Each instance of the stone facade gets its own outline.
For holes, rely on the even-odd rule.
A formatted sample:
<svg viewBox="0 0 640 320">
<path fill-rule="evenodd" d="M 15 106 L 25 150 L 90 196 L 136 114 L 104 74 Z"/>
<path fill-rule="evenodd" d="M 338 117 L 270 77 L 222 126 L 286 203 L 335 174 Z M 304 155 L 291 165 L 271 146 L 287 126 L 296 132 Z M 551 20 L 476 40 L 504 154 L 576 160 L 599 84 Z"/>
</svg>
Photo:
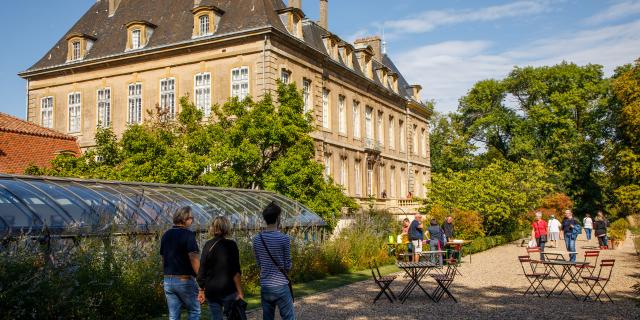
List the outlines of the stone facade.
<svg viewBox="0 0 640 320">
<path fill-rule="evenodd" d="M 369 198 L 405 199 L 410 195 L 423 197 L 426 191 L 423 183 L 430 181 L 429 124 L 430 111 L 420 101 L 418 86 L 408 86 L 382 50 L 379 38 L 370 38 L 357 41 L 355 46 L 345 43 L 312 21 L 306 19 L 291 33 L 274 28 L 242 30 L 238 33 L 170 46 L 159 46 L 121 57 L 117 56 L 57 65 L 45 68 L 35 67 L 20 74 L 28 81 L 28 122 L 43 123 L 42 100 L 48 97 L 53 97 L 52 129 L 75 136 L 82 149 L 91 148 L 98 123 L 98 90 L 110 88 L 110 125 L 118 135 L 127 128 L 129 117 L 129 85 L 141 83 L 142 115 L 146 118 L 146 111 L 155 109 L 161 102 L 161 79 L 174 79 L 175 86 L 173 100 L 179 113 L 179 98 L 186 95 L 194 99 L 195 74 L 209 73 L 211 77 L 211 104 L 224 104 L 232 95 L 232 68 L 248 67 L 248 93 L 258 98 L 267 92 L 272 92 L 284 74 L 302 90 L 305 81 L 311 84 L 309 92 L 309 106 L 317 129 L 314 133 L 317 160 L 328 166 L 326 172 L 338 183 L 343 184 L 348 195 L 365 200 Z M 334 38 L 347 49 L 328 48 L 323 52 L 318 44 L 313 45 L 312 33 L 319 33 Z M 80 93 L 80 117 L 79 130 L 69 130 L 76 125 L 70 121 L 70 93 Z M 371 75 L 359 68 L 367 54 L 371 55 Z M 300 10 L 281 11 L 284 4 L 276 0 L 274 11 L 302 15 Z M 232 13 L 232 8 L 223 8 L 218 11 Z M 226 23 L 223 13 L 220 24 Z M 117 9 L 113 17 L 122 13 Z M 333 52 L 343 52 L 336 56 Z"/>
</svg>

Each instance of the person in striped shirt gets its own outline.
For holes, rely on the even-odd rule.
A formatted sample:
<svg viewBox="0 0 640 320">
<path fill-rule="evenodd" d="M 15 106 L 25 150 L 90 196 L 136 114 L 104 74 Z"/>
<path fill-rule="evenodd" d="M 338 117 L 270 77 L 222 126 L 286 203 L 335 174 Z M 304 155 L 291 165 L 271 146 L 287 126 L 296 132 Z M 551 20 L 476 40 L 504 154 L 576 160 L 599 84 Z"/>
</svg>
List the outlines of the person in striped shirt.
<svg viewBox="0 0 640 320">
<path fill-rule="evenodd" d="M 293 302 L 293 297 L 289 287 L 289 280 L 287 274 L 292 268 L 290 241 L 289 237 L 279 231 L 279 225 L 281 209 L 276 203 L 272 202 L 263 211 L 263 217 L 267 225 L 266 230 L 257 235 L 253 241 L 253 248 L 257 263 L 260 269 L 261 302 L 262 306 L 264 320 L 271 320 L 275 319 L 275 311 L 277 307 L 283 320 L 295 320 L 295 316 Z"/>
</svg>

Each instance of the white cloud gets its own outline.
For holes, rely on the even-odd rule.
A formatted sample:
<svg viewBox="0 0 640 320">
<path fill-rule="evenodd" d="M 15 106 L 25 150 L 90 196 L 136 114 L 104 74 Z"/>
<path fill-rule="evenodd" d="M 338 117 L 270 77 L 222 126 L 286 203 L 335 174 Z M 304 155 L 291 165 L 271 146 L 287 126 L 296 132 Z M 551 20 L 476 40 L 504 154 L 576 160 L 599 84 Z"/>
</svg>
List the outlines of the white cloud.
<svg viewBox="0 0 640 320">
<path fill-rule="evenodd" d="M 626 17 L 633 15 L 640 14 L 640 1 L 633 0 L 635 1 L 627 1 L 615 4 L 611 6 L 604 11 L 589 18 L 585 20 L 586 23 L 591 24 L 598 24 Z"/>
<path fill-rule="evenodd" d="M 393 57 L 405 77 L 412 83 L 420 83 L 424 88 L 424 98 L 436 100 L 436 109 L 443 112 L 456 111 L 457 101 L 478 81 L 491 78 L 502 78 L 508 74 L 514 66 L 530 66 L 553 65 L 565 61 L 573 62 L 582 65 L 589 63 L 603 64 L 606 74 L 610 76 L 616 66 L 632 62 L 640 56 L 640 20 L 628 23 L 598 28 L 567 34 L 562 34 L 530 43 L 524 46 L 496 52 L 492 42 L 484 41 L 448 41 L 419 47 Z"/>
<path fill-rule="evenodd" d="M 396 33 L 422 33 L 430 31 L 440 26 L 457 24 L 469 22 L 482 22 L 493 21 L 501 19 L 541 13 L 550 10 L 551 1 L 547 0 L 537 1 L 520 1 L 504 5 L 500 5 L 477 9 L 451 10 L 432 10 L 423 12 L 405 19 L 388 21 L 383 23 L 384 28 L 388 30 L 392 35 Z"/>
</svg>

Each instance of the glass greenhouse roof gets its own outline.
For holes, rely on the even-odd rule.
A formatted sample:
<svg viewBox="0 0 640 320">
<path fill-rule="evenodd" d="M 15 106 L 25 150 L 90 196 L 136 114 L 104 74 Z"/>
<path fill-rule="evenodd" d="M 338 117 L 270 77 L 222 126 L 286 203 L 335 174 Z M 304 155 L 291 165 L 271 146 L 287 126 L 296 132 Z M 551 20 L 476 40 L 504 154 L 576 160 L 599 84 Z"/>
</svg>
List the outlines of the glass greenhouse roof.
<svg viewBox="0 0 640 320">
<path fill-rule="evenodd" d="M 285 228 L 300 227 L 325 226 L 325 222 L 317 215 L 299 203 L 281 195 L 269 191 L 219 188 L 200 186 L 90 180 L 63 178 L 22 176 L 0 174 L 0 235 L 40 233 L 45 228 L 54 233 L 76 234 L 112 232 L 151 232 L 164 229 L 172 224 L 172 216 L 176 209 L 183 206 L 192 206 L 194 218 L 193 230 L 205 231 L 213 217 L 223 215 L 230 219 L 235 229 L 251 230 L 263 227 L 262 209 L 274 200 L 283 209 L 282 224 Z"/>
</svg>

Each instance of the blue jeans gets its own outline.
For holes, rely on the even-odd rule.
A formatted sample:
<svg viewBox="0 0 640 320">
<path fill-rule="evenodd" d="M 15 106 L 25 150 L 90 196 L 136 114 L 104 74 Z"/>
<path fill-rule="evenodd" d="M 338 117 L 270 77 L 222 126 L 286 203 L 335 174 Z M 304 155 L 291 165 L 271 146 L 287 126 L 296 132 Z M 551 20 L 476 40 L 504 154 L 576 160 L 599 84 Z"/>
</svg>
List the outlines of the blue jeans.
<svg viewBox="0 0 640 320">
<path fill-rule="evenodd" d="M 574 252 L 576 251 L 576 241 L 570 233 L 565 233 L 564 235 L 565 245 L 566 243 L 566 248 L 568 252 Z M 574 253 L 573 254 L 569 254 L 571 263 L 576 261 L 576 254 Z"/>
<path fill-rule="evenodd" d="M 587 240 L 591 240 L 592 229 L 589 228 L 585 228 L 585 232 L 586 234 Z"/>
<path fill-rule="evenodd" d="M 237 299 L 237 293 L 232 294 L 227 296 L 223 298 L 219 301 L 213 301 L 207 300 L 212 320 L 223 320 L 223 310 L 225 310 Z"/>
<path fill-rule="evenodd" d="M 164 276 L 164 290 L 167 301 L 169 312 L 169 320 L 179 320 L 182 307 L 184 306 L 188 313 L 188 320 L 199 320 L 201 311 L 199 303 L 197 299 L 198 291 L 198 287 L 195 279 L 183 279 Z"/>
<path fill-rule="evenodd" d="M 279 309 L 282 320 L 295 320 L 295 314 L 292 296 L 287 285 L 271 287 L 261 287 L 261 301 L 263 313 L 263 320 L 275 320 L 275 313 L 276 305 Z"/>
<path fill-rule="evenodd" d="M 542 239 L 540 238 L 536 238 L 536 241 L 540 249 L 540 260 L 542 261 L 546 260 L 544 258 L 544 254 L 545 242 L 539 241 Z"/>
<path fill-rule="evenodd" d="M 443 266 L 443 259 L 442 254 L 431 254 L 430 256 L 432 264 L 433 263 L 438 263 L 439 261 L 439 265 Z M 437 251 L 438 249 L 438 245 L 439 241 L 437 240 L 430 240 L 430 250 L 433 251 Z M 437 258 L 438 256 L 439 258 L 439 259 Z"/>
</svg>

